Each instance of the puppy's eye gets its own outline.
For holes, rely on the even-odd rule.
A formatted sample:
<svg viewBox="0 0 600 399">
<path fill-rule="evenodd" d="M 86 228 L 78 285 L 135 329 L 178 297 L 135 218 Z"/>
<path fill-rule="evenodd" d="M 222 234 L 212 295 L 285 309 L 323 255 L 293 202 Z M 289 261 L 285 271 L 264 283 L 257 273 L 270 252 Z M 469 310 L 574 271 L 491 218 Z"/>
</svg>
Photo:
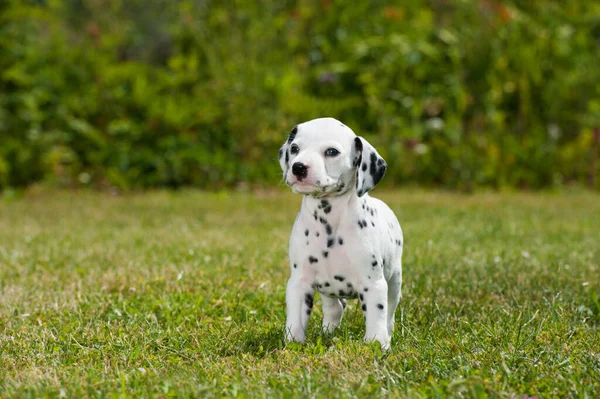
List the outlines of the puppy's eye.
<svg viewBox="0 0 600 399">
<path fill-rule="evenodd" d="M 297 154 L 299 151 L 299 147 L 295 144 L 292 145 L 290 150 L 291 154 Z"/>
<path fill-rule="evenodd" d="M 340 154 L 340 153 L 337 149 L 333 148 L 330 148 L 325 151 L 325 155 L 330 157 L 334 157 Z"/>
</svg>

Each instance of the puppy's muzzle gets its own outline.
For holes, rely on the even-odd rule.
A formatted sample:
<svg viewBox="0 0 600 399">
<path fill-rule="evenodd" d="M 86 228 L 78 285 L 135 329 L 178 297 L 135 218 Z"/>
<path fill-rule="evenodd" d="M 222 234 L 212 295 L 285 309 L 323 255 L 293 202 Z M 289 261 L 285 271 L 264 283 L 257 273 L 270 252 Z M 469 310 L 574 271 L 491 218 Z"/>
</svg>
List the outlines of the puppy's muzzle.
<svg viewBox="0 0 600 399">
<path fill-rule="evenodd" d="M 307 177 L 308 169 L 308 167 L 304 164 L 300 162 L 297 162 L 292 165 L 292 173 L 297 177 L 299 181 Z"/>
</svg>

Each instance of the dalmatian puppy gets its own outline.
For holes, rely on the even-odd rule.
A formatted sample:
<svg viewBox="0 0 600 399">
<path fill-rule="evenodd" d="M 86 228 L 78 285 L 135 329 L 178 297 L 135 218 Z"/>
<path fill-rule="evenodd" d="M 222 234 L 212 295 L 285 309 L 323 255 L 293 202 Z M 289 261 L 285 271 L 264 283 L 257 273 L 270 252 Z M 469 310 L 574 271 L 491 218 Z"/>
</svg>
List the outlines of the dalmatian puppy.
<svg viewBox="0 0 600 399">
<path fill-rule="evenodd" d="M 318 291 L 322 299 L 323 321 L 322 327 L 325 332 L 330 332 L 340 325 L 347 299 L 359 298 L 366 322 L 366 342 L 378 341 L 384 350 L 389 348 L 394 325 L 394 314 L 401 296 L 403 234 L 396 216 L 384 202 L 369 196 L 368 192 L 383 178 L 387 163 L 368 142 L 338 120 L 331 118 L 320 118 L 300 124 L 293 128 L 279 152 L 279 160 L 285 182 L 294 193 L 303 195 L 302 205 L 292 229 L 289 247 L 290 275 L 286 291 L 286 341 L 304 342 L 308 321 L 312 310 L 314 294 Z"/>
</svg>

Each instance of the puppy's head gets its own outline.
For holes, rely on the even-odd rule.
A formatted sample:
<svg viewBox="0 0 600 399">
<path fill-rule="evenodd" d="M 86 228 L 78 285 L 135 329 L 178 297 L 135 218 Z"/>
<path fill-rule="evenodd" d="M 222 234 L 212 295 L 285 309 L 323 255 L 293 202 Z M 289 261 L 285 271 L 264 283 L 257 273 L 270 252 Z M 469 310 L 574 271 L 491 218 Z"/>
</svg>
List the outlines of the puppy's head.
<svg viewBox="0 0 600 399">
<path fill-rule="evenodd" d="M 300 124 L 293 128 L 284 144 L 279 151 L 279 160 L 283 173 L 284 180 L 294 193 L 319 197 L 342 194 L 352 190 L 360 197 L 375 186 L 382 178 L 386 169 L 386 163 L 373 147 L 365 140 L 357 135 L 349 128 L 334 118 L 319 118 Z"/>
</svg>

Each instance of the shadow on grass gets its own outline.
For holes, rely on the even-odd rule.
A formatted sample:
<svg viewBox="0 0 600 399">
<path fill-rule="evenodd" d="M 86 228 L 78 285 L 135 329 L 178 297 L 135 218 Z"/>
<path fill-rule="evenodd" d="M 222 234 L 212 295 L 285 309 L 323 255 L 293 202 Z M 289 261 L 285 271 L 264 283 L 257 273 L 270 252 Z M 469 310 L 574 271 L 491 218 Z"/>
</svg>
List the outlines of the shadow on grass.
<svg viewBox="0 0 600 399">
<path fill-rule="evenodd" d="M 214 353 L 220 356 L 237 356 L 241 354 L 249 354 L 261 358 L 268 356 L 285 349 L 314 354 L 322 354 L 329 348 L 335 346 L 341 342 L 356 340 L 362 341 L 364 334 L 364 323 L 362 315 L 357 316 L 353 311 L 333 333 L 326 333 L 321 330 L 321 317 L 311 318 L 308 329 L 305 343 L 286 343 L 284 337 L 284 325 L 263 325 L 259 328 L 249 328 L 242 331 L 234 329 L 228 333 L 224 332 L 223 336 L 228 338 L 216 343 Z"/>
</svg>

